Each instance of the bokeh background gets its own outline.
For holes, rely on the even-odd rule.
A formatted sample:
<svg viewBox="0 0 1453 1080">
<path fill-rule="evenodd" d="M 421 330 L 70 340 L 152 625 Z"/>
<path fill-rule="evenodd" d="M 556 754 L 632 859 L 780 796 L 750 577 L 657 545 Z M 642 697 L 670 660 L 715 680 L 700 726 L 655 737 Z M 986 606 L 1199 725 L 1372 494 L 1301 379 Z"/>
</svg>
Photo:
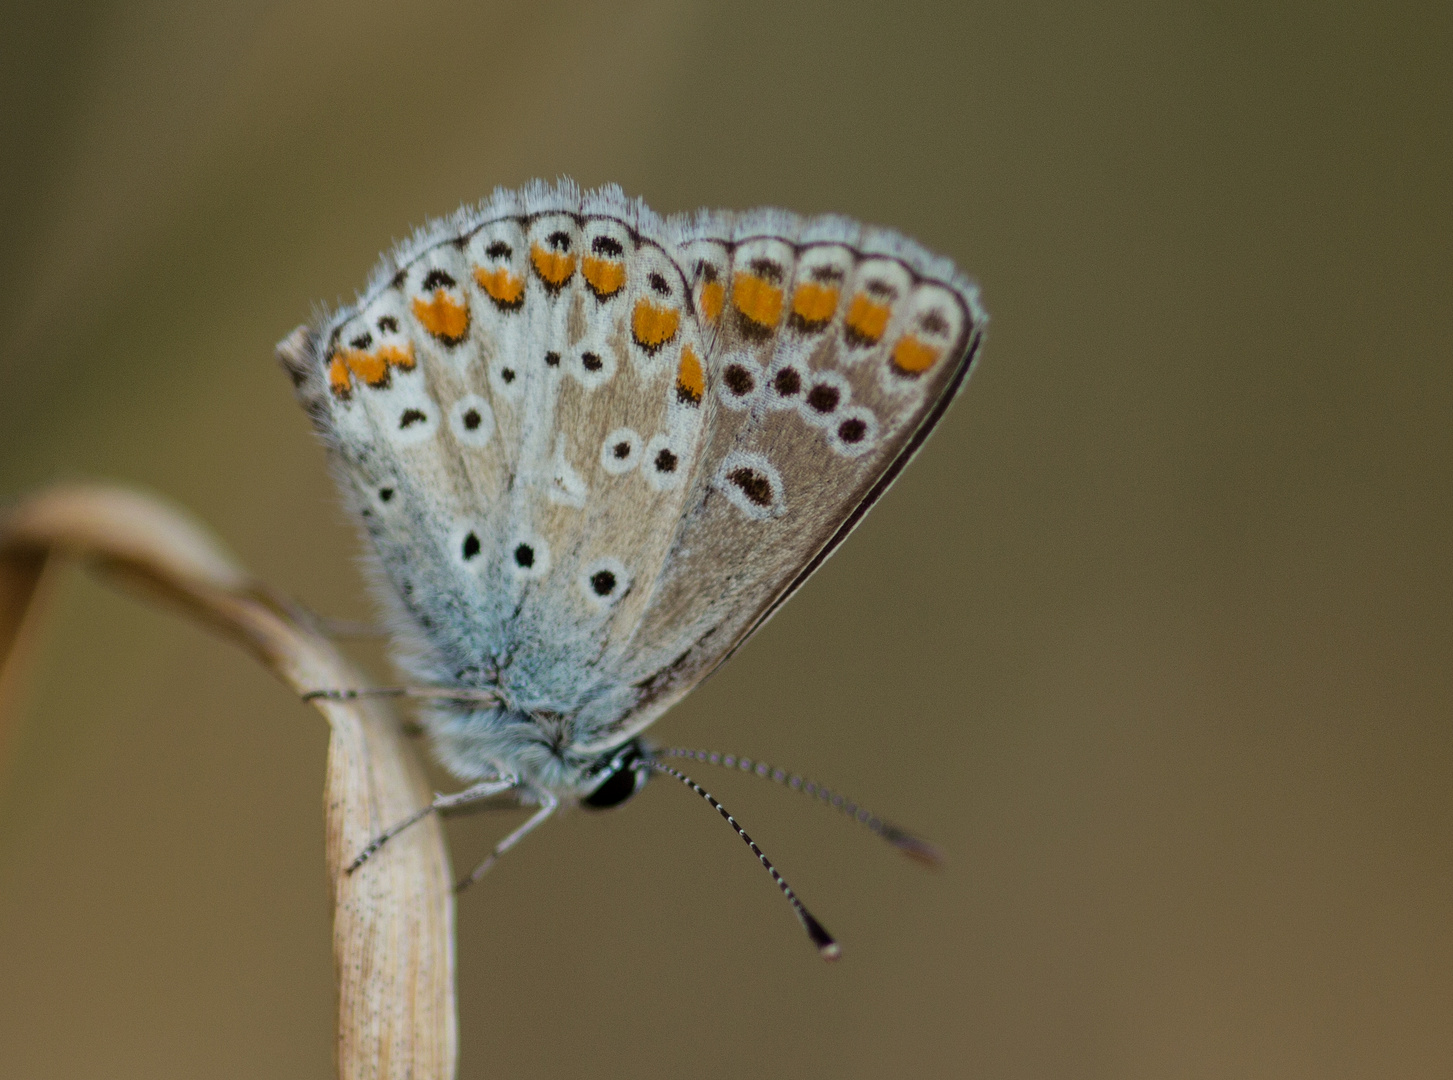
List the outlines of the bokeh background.
<svg viewBox="0 0 1453 1080">
<path fill-rule="evenodd" d="M 515 852 L 459 906 L 463 1078 L 541 1076 L 1435 1077 L 1453 1061 L 1453 123 L 1453 8 L 1445 3 L 781 4 L 99 2 L 3 5 L 0 32 L 0 497 L 79 477 L 135 483 L 190 507 L 257 573 L 326 613 L 367 618 L 352 533 L 271 346 L 320 302 L 352 297 L 380 250 L 428 217 L 535 176 L 618 182 L 662 212 L 762 204 L 845 213 L 908 231 L 979 277 L 993 321 L 979 372 L 919 459 L 846 546 L 738 657 L 655 729 L 665 742 L 746 752 L 826 780 L 941 843 L 949 865 L 927 873 L 808 801 L 731 774 L 704 774 L 845 945 L 842 964 L 822 966 L 761 869 L 699 800 L 664 782 L 615 814 L 559 819 Z M 330 1074 L 332 978 L 320 821 L 325 725 L 231 646 L 72 573 L 61 587 L 0 790 L 0 1073 L 22 1078 L 321 1077 Z M 457 865 L 469 865 L 514 818 L 451 823 Z"/>
</svg>

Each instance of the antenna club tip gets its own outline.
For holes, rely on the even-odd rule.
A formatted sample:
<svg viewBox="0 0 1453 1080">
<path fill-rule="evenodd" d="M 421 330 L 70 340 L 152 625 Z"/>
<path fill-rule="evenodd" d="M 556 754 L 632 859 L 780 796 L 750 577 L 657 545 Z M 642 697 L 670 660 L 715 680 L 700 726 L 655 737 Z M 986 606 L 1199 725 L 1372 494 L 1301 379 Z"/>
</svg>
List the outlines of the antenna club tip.
<svg viewBox="0 0 1453 1080">
<path fill-rule="evenodd" d="M 817 948 L 821 957 L 828 962 L 836 961 L 841 955 L 841 949 L 836 941 L 815 918 L 804 910 L 799 913 L 813 943 Z"/>
<path fill-rule="evenodd" d="M 884 838 L 908 857 L 924 866 L 935 868 L 942 866 L 945 861 L 944 853 L 934 845 L 894 826 L 887 826 L 883 833 Z"/>
<path fill-rule="evenodd" d="M 940 868 L 944 864 L 945 860 L 943 853 L 937 848 L 922 842 L 918 842 L 911 845 L 899 845 L 902 852 L 908 857 L 922 865 L 932 869 Z"/>
</svg>

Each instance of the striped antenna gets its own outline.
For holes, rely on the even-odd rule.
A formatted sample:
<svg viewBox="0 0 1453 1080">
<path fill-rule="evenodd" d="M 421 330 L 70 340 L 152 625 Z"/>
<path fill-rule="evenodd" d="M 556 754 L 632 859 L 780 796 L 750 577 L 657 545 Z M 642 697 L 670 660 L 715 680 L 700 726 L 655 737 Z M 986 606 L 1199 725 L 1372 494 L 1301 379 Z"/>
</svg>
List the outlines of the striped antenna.
<svg viewBox="0 0 1453 1080">
<path fill-rule="evenodd" d="M 931 867 L 940 866 L 944 860 L 942 853 L 933 845 L 884 820 L 846 797 L 803 777 L 749 758 L 709 751 L 680 748 L 669 748 L 652 751 L 656 758 L 681 758 L 745 772 L 814 797 L 858 822 L 914 860 Z"/>
<path fill-rule="evenodd" d="M 841 956 L 841 949 L 835 940 L 805 907 L 792 889 L 755 842 L 721 803 L 691 778 L 677 770 L 657 760 L 649 760 L 650 767 L 662 773 L 674 777 L 698 794 L 720 814 L 750 848 L 773 879 L 789 903 L 824 960 L 835 961 Z"/>
</svg>

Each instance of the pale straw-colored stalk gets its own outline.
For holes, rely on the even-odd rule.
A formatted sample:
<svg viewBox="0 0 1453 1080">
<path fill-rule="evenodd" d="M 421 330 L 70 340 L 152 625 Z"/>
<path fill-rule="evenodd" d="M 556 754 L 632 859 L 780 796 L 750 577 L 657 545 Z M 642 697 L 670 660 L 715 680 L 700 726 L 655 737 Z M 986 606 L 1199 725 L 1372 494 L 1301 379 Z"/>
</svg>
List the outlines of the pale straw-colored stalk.
<svg viewBox="0 0 1453 1080">
<path fill-rule="evenodd" d="M 313 701 L 331 726 L 325 791 L 326 869 L 334 901 L 333 940 L 338 998 L 336 1049 L 340 1080 L 453 1080 L 457 1055 L 452 876 L 439 822 L 431 816 L 390 843 L 387 858 L 374 859 L 351 876 L 344 869 L 370 839 L 430 800 L 425 778 L 394 714 L 382 700 Z M 0 761 L 13 735 L 17 684 L 34 645 L 35 625 L 60 561 L 80 562 L 107 580 L 127 583 L 243 646 L 294 691 L 366 686 L 366 678 L 309 625 L 308 617 L 246 574 L 199 525 L 177 509 L 148 496 L 110 486 L 64 486 L 42 492 L 0 515 Z"/>
</svg>

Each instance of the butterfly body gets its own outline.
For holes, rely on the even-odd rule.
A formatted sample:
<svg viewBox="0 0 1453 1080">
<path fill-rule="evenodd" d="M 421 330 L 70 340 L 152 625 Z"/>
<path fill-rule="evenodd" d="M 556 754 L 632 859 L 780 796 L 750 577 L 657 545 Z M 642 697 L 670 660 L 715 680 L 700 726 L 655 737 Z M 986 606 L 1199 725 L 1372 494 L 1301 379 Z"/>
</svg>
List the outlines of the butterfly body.
<svg viewBox="0 0 1453 1080">
<path fill-rule="evenodd" d="M 476 692 L 490 701 L 433 701 L 422 717 L 441 762 L 463 780 L 513 779 L 525 801 L 586 800 L 622 767 L 633 768 L 637 734 L 724 661 L 833 550 L 916 450 L 968 374 L 986 322 L 973 286 L 947 263 L 897 235 L 839 218 L 804 219 L 775 210 L 662 219 L 613 188 L 583 193 L 567 182 L 504 193 L 426 229 L 385 261 L 357 303 L 290 337 L 278 350 L 315 425 L 330 446 L 341 488 L 370 538 L 377 589 L 391 615 L 401 665 L 422 685 Z"/>
</svg>

